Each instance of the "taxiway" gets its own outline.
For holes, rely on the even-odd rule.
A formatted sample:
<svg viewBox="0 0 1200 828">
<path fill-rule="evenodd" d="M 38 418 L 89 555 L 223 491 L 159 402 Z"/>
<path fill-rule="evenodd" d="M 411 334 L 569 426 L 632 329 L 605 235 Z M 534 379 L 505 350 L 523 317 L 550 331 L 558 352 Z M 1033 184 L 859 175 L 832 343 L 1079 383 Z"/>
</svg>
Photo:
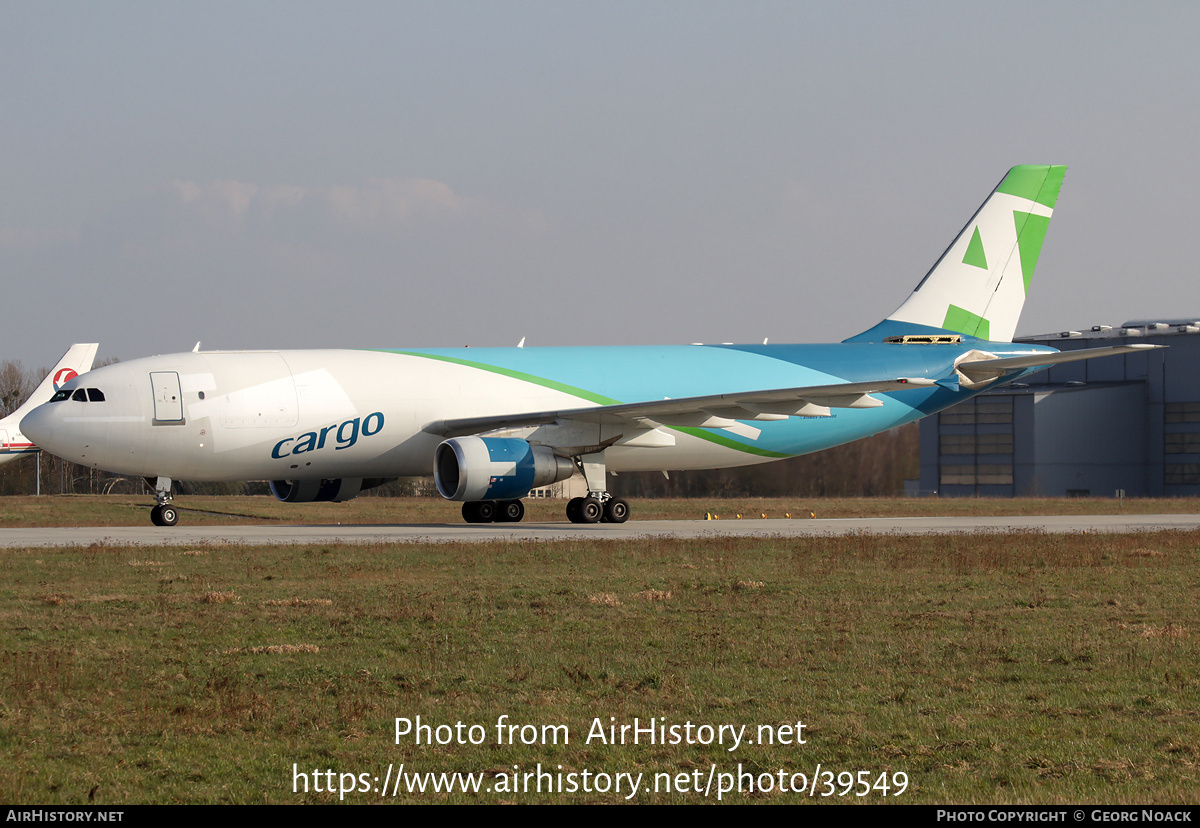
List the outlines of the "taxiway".
<svg viewBox="0 0 1200 828">
<path fill-rule="evenodd" d="M 53 527 L 0 529 L 0 548 L 120 546 L 190 546 L 216 544 L 253 545 L 300 545 L 338 543 L 371 544 L 386 543 L 611 540 L 630 540 L 654 538 L 779 537 L 833 536 L 858 534 L 887 535 L 959 534 L 1032 532 L 1049 533 L 1123 533 L 1165 530 L 1200 531 L 1200 514 L 1157 514 L 1147 515 L 862 518 L 846 519 L 774 519 L 666 521 L 633 521 L 623 524 L 520 523 L 516 524 L 331 525 L 288 525 L 137 527 Z"/>
</svg>

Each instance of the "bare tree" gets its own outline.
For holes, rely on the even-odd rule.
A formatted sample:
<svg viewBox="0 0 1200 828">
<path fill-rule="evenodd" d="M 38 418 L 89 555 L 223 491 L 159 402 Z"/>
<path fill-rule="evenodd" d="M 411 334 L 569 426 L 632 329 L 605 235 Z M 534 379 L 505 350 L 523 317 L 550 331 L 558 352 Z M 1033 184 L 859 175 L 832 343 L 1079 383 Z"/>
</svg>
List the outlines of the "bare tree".
<svg viewBox="0 0 1200 828">
<path fill-rule="evenodd" d="M 4 417 L 16 410 L 28 397 L 36 386 L 37 382 L 19 361 L 5 361 L 0 364 L 0 417 Z"/>
<path fill-rule="evenodd" d="M 140 491 L 143 482 L 139 479 L 128 481 L 113 475 L 70 463 L 42 451 L 40 467 L 42 480 L 40 489 L 44 493 L 96 493 Z M 19 361 L 0 362 L 0 417 L 9 415 L 26 401 L 49 372 L 45 367 L 35 371 L 25 370 Z M 29 495 L 38 490 L 36 476 L 39 464 L 32 462 L 31 455 L 0 466 L 0 495 Z M 93 366 L 98 367 L 119 361 L 111 357 Z"/>
</svg>

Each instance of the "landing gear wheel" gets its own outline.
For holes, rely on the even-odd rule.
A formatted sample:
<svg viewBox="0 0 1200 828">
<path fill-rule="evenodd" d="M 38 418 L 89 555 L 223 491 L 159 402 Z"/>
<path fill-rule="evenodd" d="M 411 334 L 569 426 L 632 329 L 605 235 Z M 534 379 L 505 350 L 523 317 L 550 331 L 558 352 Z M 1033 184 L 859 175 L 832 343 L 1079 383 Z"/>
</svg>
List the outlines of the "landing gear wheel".
<svg viewBox="0 0 1200 828">
<path fill-rule="evenodd" d="M 464 520 L 469 523 L 490 523 L 497 519 L 497 504 L 493 501 L 472 501 L 463 503 L 462 512 Z"/>
<path fill-rule="evenodd" d="M 154 525 L 159 526 L 173 526 L 177 524 L 178 520 L 178 515 L 176 509 L 172 506 L 165 504 L 152 507 L 151 512 L 151 520 Z"/>
<path fill-rule="evenodd" d="M 525 508 L 521 500 L 510 500 L 499 502 L 499 506 L 498 513 L 496 518 L 497 522 L 519 522 L 523 519 L 525 512 Z"/>
<path fill-rule="evenodd" d="M 580 524 L 581 523 L 593 524 L 599 522 L 604 512 L 604 508 L 600 501 L 590 496 L 583 499 L 577 509 Z"/>
<path fill-rule="evenodd" d="M 629 516 L 629 505 L 625 500 L 618 498 L 613 498 L 604 504 L 604 514 L 603 521 L 613 523 L 622 523 L 626 522 Z"/>
<path fill-rule="evenodd" d="M 577 497 L 571 499 L 568 503 L 566 509 L 566 515 L 569 521 L 573 523 L 578 523 L 583 522 L 579 515 L 579 506 L 585 498 Z"/>
</svg>

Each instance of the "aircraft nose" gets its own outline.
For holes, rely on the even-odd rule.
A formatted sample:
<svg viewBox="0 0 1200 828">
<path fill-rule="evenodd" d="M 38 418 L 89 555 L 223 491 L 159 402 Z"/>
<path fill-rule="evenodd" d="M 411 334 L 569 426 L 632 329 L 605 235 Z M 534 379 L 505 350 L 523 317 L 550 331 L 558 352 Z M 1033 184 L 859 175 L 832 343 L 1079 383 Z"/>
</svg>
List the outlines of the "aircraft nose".
<svg viewBox="0 0 1200 828">
<path fill-rule="evenodd" d="M 21 433 L 40 448 L 51 450 L 50 444 L 53 440 L 55 420 L 53 412 L 47 403 L 36 408 L 22 419 L 19 426 Z"/>
</svg>

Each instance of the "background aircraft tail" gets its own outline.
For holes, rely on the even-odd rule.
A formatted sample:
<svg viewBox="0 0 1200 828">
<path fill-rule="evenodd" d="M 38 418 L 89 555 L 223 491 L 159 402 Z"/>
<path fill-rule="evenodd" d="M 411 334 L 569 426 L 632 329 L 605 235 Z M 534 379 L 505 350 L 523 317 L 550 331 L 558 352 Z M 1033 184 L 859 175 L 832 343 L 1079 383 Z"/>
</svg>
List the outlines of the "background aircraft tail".
<svg viewBox="0 0 1200 828">
<path fill-rule="evenodd" d="M 1066 166 L 1021 165 L 1011 169 L 931 269 L 907 300 L 880 325 L 847 341 L 879 341 L 885 336 L 950 332 L 993 341 L 1012 340 L 1064 175 Z"/>
<path fill-rule="evenodd" d="M 98 347 L 97 343 L 73 344 L 66 353 L 20 407 L 6 418 L 3 422 L 15 429 L 19 426 L 21 418 L 34 408 L 48 401 L 58 388 L 73 377 L 91 370 Z"/>
<path fill-rule="evenodd" d="M 38 406 L 48 401 L 60 386 L 77 375 L 91 370 L 98 347 L 96 343 L 73 345 L 37 387 L 25 402 L 5 418 L 0 419 L 0 464 L 37 451 L 37 447 L 21 434 L 20 425 L 22 418 Z"/>
</svg>

